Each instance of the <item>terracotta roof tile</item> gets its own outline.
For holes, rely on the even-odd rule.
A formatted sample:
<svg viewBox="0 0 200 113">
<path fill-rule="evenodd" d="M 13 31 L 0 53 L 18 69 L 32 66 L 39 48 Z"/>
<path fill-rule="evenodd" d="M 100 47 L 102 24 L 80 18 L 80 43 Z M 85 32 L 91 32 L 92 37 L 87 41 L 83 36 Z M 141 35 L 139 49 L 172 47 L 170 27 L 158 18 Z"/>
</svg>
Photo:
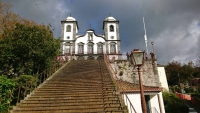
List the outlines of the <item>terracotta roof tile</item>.
<svg viewBox="0 0 200 113">
<path fill-rule="evenodd" d="M 116 83 L 119 89 L 117 89 L 121 92 L 140 92 L 140 88 L 139 84 L 136 84 L 127 82 L 120 80 L 116 80 Z M 144 92 L 158 92 L 163 90 L 161 89 L 163 88 L 159 87 L 145 86 L 143 85 Z"/>
</svg>

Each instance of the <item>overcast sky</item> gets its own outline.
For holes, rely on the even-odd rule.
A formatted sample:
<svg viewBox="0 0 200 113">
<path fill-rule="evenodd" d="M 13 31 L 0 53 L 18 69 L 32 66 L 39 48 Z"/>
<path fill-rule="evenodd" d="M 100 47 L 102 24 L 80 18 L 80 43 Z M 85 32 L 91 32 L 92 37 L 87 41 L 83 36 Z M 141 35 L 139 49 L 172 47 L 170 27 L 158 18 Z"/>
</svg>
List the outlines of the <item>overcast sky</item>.
<svg viewBox="0 0 200 113">
<path fill-rule="evenodd" d="M 103 34 L 102 28 L 104 19 L 109 16 L 109 12 L 116 19 L 120 21 L 119 25 L 121 42 L 121 49 L 123 54 L 136 48 L 143 50 L 145 50 L 143 18 L 144 16 L 146 26 L 148 42 L 148 49 L 150 53 L 152 50 L 151 45 L 151 41 L 154 41 L 155 50 L 159 64 L 166 64 L 172 60 L 176 60 L 182 63 L 186 63 L 191 60 L 195 62 L 200 55 L 200 0 L 1 0 L 5 3 L 9 3 L 13 5 L 12 10 L 13 11 L 26 19 L 33 20 L 38 23 L 51 24 L 55 28 L 54 33 L 54 37 L 60 37 L 61 33 L 61 25 L 60 21 L 63 20 L 71 14 L 78 22 L 79 28 L 79 34 L 84 34 L 91 24 L 93 30 L 95 30 L 96 34 Z"/>
</svg>

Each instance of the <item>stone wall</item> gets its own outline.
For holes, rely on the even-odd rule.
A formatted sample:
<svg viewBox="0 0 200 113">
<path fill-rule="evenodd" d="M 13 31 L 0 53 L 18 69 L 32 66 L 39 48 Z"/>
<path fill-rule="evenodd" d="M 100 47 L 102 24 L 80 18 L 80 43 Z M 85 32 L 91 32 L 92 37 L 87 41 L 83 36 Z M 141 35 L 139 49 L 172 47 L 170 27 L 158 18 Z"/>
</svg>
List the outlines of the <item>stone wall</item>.
<svg viewBox="0 0 200 113">
<path fill-rule="evenodd" d="M 115 60 L 115 61 L 110 63 L 110 64 L 114 71 L 116 76 L 116 79 L 120 79 L 124 81 L 132 83 L 139 84 L 139 79 L 137 67 L 135 67 L 128 61 L 130 60 Z M 157 69 L 157 65 L 156 60 L 148 59 L 146 59 L 144 64 L 141 69 L 142 78 L 143 82 L 143 85 L 148 86 L 154 86 L 159 87 L 160 85 L 158 73 Z"/>
</svg>

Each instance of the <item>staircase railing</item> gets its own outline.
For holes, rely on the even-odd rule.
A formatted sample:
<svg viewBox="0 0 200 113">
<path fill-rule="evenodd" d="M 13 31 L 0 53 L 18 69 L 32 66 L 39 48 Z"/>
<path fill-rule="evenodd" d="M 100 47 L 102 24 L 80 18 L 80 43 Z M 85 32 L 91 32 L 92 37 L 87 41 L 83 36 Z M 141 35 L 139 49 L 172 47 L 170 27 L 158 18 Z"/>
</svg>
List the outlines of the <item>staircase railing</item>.
<svg viewBox="0 0 200 113">
<path fill-rule="evenodd" d="M 149 109 L 150 113 L 159 113 L 155 107 L 152 107 Z"/>
<path fill-rule="evenodd" d="M 62 66 L 65 64 L 63 63 L 57 63 L 55 64 L 49 68 L 39 74 L 36 74 L 34 77 L 34 81 L 25 81 L 27 82 L 23 84 L 19 84 L 16 88 L 12 90 L 6 95 L 0 98 L 0 113 L 5 113 L 9 112 L 10 108 L 11 110 L 12 108 L 11 106 L 15 105 L 26 97 L 26 95 L 33 91 L 35 89 L 42 83 L 47 79 Z"/>
<path fill-rule="evenodd" d="M 111 75 L 111 77 L 117 89 L 118 89 L 117 82 L 115 78 L 116 75 L 115 74 L 113 69 L 110 65 L 108 59 L 108 57 L 105 53 L 104 55 L 104 60 L 109 71 Z M 123 94 L 124 94 L 126 98 L 126 103 L 128 99 L 128 101 L 130 106 L 129 107 L 127 103 L 127 107 L 131 108 L 130 109 L 129 111 L 132 113 L 133 110 L 135 112 L 133 113 L 137 113 L 135 109 L 127 95 L 124 93 Z M 123 101 L 124 105 L 126 104 L 124 103 L 125 101 L 123 97 L 123 95 L 122 95 L 122 99 L 124 102 Z M 122 88 L 122 90 L 123 90 L 123 89 Z"/>
<path fill-rule="evenodd" d="M 137 113 L 131 102 L 126 93 L 122 93 L 123 100 L 125 101 L 125 105 L 126 105 L 130 113 Z M 122 90 L 124 91 L 123 88 Z M 124 97 L 125 95 L 125 99 Z"/>
</svg>

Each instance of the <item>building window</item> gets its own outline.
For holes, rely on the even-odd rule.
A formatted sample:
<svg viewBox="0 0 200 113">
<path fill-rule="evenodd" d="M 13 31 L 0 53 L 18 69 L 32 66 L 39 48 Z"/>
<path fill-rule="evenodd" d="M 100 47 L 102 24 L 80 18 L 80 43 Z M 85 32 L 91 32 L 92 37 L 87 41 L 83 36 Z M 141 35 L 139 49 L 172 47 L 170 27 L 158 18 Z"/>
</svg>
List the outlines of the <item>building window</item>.
<svg viewBox="0 0 200 113">
<path fill-rule="evenodd" d="M 103 54 L 103 44 L 98 44 L 97 49 L 97 53 L 99 54 Z"/>
<path fill-rule="evenodd" d="M 114 36 L 111 36 L 111 39 L 114 39 Z"/>
<path fill-rule="evenodd" d="M 88 54 L 93 54 L 93 43 L 89 43 L 88 46 Z"/>
<path fill-rule="evenodd" d="M 112 25 L 110 25 L 110 32 L 113 32 L 114 30 L 114 26 Z"/>
<path fill-rule="evenodd" d="M 115 43 L 111 43 L 110 46 L 110 54 L 116 54 L 116 44 Z"/>
<path fill-rule="evenodd" d="M 84 49 L 84 46 L 82 45 L 78 45 L 78 54 L 83 54 L 84 50 L 83 52 Z"/>
<path fill-rule="evenodd" d="M 67 25 L 66 30 L 66 32 L 71 32 L 71 26 L 69 25 Z"/>
<path fill-rule="evenodd" d="M 65 52 L 66 54 L 70 54 L 70 46 L 68 45 L 66 46 L 65 47 Z"/>
<path fill-rule="evenodd" d="M 70 39 L 69 35 L 68 37 L 67 35 L 67 39 Z"/>
</svg>

